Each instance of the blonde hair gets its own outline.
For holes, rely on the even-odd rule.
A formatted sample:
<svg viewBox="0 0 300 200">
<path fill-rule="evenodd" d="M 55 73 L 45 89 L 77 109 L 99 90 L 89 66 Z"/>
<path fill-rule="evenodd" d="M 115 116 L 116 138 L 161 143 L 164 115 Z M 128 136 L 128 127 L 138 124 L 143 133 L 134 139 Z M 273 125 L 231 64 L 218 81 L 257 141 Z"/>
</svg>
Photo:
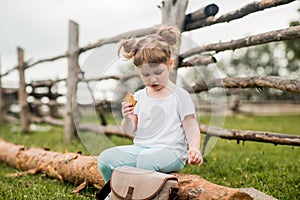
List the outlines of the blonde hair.
<svg viewBox="0 0 300 200">
<path fill-rule="evenodd" d="M 139 40 L 133 38 L 126 40 L 121 41 L 118 53 L 120 55 L 121 48 L 123 51 L 123 57 L 127 60 L 133 59 L 133 62 L 136 67 L 138 67 L 144 63 L 153 64 L 167 63 L 171 58 L 173 54 L 177 49 L 180 44 L 180 39 L 181 35 L 179 30 L 175 27 L 170 27 L 162 26 L 157 29 L 157 33 L 145 36 Z"/>
</svg>

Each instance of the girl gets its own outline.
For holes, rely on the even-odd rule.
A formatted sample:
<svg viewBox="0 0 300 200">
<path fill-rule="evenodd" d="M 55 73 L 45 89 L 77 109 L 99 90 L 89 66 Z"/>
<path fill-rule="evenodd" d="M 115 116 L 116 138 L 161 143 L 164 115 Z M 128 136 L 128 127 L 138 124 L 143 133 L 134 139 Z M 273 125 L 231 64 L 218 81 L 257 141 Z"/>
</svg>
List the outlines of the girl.
<svg viewBox="0 0 300 200">
<path fill-rule="evenodd" d="M 174 60 L 171 55 L 179 45 L 180 33 L 175 27 L 165 27 L 158 30 L 156 34 L 149 35 L 144 37 L 138 41 L 133 38 L 121 43 L 119 53 L 122 48 L 125 59 L 132 59 L 139 73 L 141 80 L 145 84 L 145 88 L 135 93 L 134 96 L 137 101 L 136 106 L 122 101 L 122 111 L 123 119 L 121 123 L 121 127 L 125 132 L 135 134 L 134 144 L 125 146 L 113 147 L 102 152 L 99 157 L 98 164 L 102 176 L 106 182 L 110 179 L 112 172 L 115 167 L 126 165 L 165 173 L 178 172 L 184 167 L 185 163 L 201 165 L 203 160 L 200 150 L 200 133 L 196 119 L 194 106 L 191 98 L 188 92 L 172 83 L 169 78 L 170 72 L 174 65 Z"/>
</svg>

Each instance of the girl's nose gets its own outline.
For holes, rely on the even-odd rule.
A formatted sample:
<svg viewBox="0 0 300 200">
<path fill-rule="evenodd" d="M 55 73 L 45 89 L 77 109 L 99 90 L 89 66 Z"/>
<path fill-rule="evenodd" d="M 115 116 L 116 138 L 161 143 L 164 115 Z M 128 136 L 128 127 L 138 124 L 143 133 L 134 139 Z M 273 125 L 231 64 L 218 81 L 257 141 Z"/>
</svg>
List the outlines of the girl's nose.
<svg viewBox="0 0 300 200">
<path fill-rule="evenodd" d="M 150 79 L 150 81 L 151 83 L 156 82 L 157 78 L 155 76 L 151 76 Z"/>
</svg>

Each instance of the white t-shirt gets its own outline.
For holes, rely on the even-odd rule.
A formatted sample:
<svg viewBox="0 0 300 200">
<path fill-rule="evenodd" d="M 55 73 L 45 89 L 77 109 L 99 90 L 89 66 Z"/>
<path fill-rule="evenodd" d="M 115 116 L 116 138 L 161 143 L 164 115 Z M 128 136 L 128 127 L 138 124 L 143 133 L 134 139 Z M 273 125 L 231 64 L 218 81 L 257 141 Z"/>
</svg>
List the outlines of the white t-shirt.
<svg viewBox="0 0 300 200">
<path fill-rule="evenodd" d="M 187 91 L 177 86 L 171 95 L 161 99 L 155 99 L 148 96 L 145 88 L 135 93 L 134 96 L 137 101 L 137 103 L 134 109 L 134 113 L 138 116 L 138 121 L 136 135 L 134 139 L 134 144 L 145 147 L 166 148 L 172 150 L 184 163 L 187 157 L 187 140 L 181 123 L 187 115 L 195 115 L 195 108 L 190 95 Z"/>
</svg>

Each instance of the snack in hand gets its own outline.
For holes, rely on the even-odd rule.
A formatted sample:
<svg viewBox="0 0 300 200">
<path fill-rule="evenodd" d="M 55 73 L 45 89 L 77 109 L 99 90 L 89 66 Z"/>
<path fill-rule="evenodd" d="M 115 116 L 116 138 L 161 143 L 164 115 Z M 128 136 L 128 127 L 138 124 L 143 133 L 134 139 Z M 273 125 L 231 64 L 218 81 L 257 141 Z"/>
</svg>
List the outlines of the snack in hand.
<svg viewBox="0 0 300 200">
<path fill-rule="evenodd" d="M 123 100 L 123 101 L 128 103 L 132 105 L 134 107 L 136 105 L 137 101 L 135 100 L 133 95 L 129 92 L 127 92 Z"/>
</svg>

